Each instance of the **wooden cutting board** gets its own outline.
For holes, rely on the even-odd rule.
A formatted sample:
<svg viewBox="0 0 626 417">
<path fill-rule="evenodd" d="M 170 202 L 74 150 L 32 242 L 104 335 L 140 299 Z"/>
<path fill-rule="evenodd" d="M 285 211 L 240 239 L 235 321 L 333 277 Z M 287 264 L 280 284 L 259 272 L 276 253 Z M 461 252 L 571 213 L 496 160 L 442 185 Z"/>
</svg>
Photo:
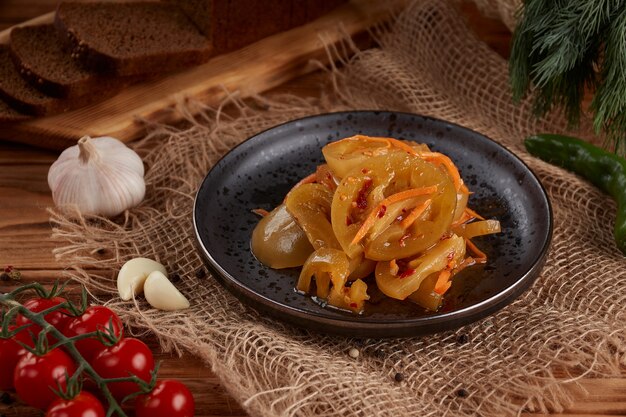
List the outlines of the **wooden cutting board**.
<svg viewBox="0 0 626 417">
<path fill-rule="evenodd" d="M 33 119 L 0 127 L 0 139 L 19 142 L 56 150 L 61 150 L 76 143 L 77 139 L 85 135 L 96 136 L 110 135 L 126 142 L 140 137 L 145 131 L 145 125 L 141 120 L 170 123 L 181 120 L 181 114 L 175 110 L 175 104 L 186 98 L 197 99 L 214 106 L 229 93 L 237 92 L 239 97 L 245 97 L 262 92 L 316 69 L 311 60 L 329 62 L 324 46 L 338 43 L 347 35 L 354 36 L 388 19 L 404 4 L 405 0 L 352 0 L 332 12 L 306 25 L 266 38 L 239 50 L 213 58 L 205 64 L 161 78 L 131 86 L 112 98 L 89 106 L 54 116 Z M 27 22 L 22 25 L 42 24 L 53 21 L 54 14 L 50 13 Z M 0 32 L 0 43 L 8 42 L 9 30 Z"/>
</svg>

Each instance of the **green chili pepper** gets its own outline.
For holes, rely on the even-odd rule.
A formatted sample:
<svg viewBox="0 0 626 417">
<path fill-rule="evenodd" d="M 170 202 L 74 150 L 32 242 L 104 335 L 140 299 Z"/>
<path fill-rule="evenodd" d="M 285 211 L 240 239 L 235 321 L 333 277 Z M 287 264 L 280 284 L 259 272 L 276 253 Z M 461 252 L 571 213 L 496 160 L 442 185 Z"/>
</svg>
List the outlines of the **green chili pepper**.
<svg viewBox="0 0 626 417">
<path fill-rule="evenodd" d="M 529 153 L 545 161 L 562 167 L 585 178 L 614 199 L 618 205 L 614 231 L 615 240 L 620 250 L 626 255 L 626 160 L 615 154 L 606 151 L 582 140 L 571 137 L 553 134 L 538 134 L 525 139 L 525 146 Z"/>
</svg>

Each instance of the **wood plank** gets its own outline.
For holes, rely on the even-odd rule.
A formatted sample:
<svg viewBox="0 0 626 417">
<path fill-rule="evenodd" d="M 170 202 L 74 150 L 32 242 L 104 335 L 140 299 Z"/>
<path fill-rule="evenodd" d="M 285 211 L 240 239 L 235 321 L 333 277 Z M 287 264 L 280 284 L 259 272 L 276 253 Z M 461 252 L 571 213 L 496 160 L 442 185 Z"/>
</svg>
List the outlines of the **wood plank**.
<svg viewBox="0 0 626 417">
<path fill-rule="evenodd" d="M 63 276 L 63 269 L 68 265 L 58 265 L 50 252 L 58 243 L 50 239 L 50 226 L 44 209 L 51 202 L 45 179 L 48 167 L 56 157 L 54 153 L 15 144 L 0 143 L 0 239 L 0 267 L 10 261 L 23 270 L 24 282 L 35 281 L 50 284 Z M 189 385 L 197 401 L 197 417 L 242 417 L 246 414 L 221 386 L 218 380 L 200 360 L 189 355 L 180 357 L 158 352 L 158 357 L 163 360 L 161 378 L 179 378 Z M 524 417 L 554 416 L 565 417 L 606 417 L 625 414 L 624 407 L 626 400 L 626 368 L 621 377 L 603 379 L 587 378 L 579 381 L 590 394 L 586 397 L 577 398 L 575 404 L 566 413 L 552 414 L 522 413 Z M 12 19 L 23 20 L 53 9 L 57 0 L 0 0 L 0 27 L 15 23 Z M 508 43 L 507 34 L 502 30 L 502 26 L 482 18 L 469 8 L 468 18 L 492 46 L 502 47 Z M 289 92 L 304 96 L 310 96 L 319 92 L 318 85 L 322 77 L 309 76 L 280 87 L 280 92 Z M 18 405 L 8 406 L 0 404 L 0 416 L 13 417 L 42 416 L 41 412 L 28 407 Z M 0 290 L 7 291 L 14 287 L 15 283 L 0 282 Z M 155 349 L 159 350 L 154 339 L 150 337 L 141 337 Z M 75 294 L 79 288 L 71 283 L 68 290 Z M 28 10 L 37 11 L 29 15 Z M 14 17 L 24 15 L 23 19 Z"/>
<path fill-rule="evenodd" d="M 4 29 L 32 18 L 35 16 L 39 16 L 49 12 L 55 8 L 56 4 L 56 0 L 0 0 L 0 30 L 4 30 Z"/>
<path fill-rule="evenodd" d="M 50 12 L 26 21 L 22 22 L 18 21 L 19 23 L 15 24 L 14 27 L 18 27 L 29 26 L 52 23 L 54 20 L 54 12 Z M 0 44 L 8 44 L 10 37 L 10 33 L 13 27 L 10 27 L 0 32 Z"/>
<path fill-rule="evenodd" d="M 521 413 L 519 417 L 609 417 L 622 416 L 626 415 L 623 410 L 611 411 L 602 410 L 601 407 L 596 408 L 592 408 L 590 412 L 578 412 L 573 410 L 562 413 L 552 413 L 548 414 L 542 413 Z"/>
<path fill-rule="evenodd" d="M 151 81 L 133 85 L 110 99 L 66 113 L 42 118 L 37 118 L 6 126 L 0 132 L 0 138 L 58 150 L 74 144 L 78 138 L 86 134 L 93 136 L 111 135 L 125 141 L 136 139 L 144 132 L 144 124 L 137 119 L 170 123 L 181 120 L 181 115 L 173 109 L 177 103 L 193 97 L 209 104 L 217 104 L 230 92 L 238 92 L 239 96 L 245 97 L 265 91 L 316 69 L 311 60 L 327 61 L 324 44 L 334 44 L 344 39 L 346 35 L 355 35 L 388 18 L 391 12 L 403 4 L 405 0 L 393 0 L 382 2 L 375 0 L 354 0 L 311 23 L 267 38 L 235 52 L 215 57 L 205 64 Z M 51 14 L 35 19 L 39 22 L 51 20 Z M 0 40 L 7 40 L 8 30 L 0 34 Z"/>
</svg>

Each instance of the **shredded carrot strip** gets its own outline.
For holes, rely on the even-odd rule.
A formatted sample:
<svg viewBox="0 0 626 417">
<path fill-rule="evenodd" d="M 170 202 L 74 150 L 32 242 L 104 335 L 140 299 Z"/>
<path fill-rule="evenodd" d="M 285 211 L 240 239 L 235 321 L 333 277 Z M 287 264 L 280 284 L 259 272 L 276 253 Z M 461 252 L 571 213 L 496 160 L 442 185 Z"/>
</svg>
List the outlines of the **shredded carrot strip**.
<svg viewBox="0 0 626 417">
<path fill-rule="evenodd" d="M 399 267 L 395 259 L 392 259 L 390 262 L 390 273 L 395 276 L 397 275 L 399 271 Z"/>
<path fill-rule="evenodd" d="M 416 221 L 418 217 L 422 215 L 427 208 L 431 205 L 432 201 L 431 199 L 427 199 L 422 205 L 416 207 L 410 212 L 408 216 L 401 221 L 400 226 L 404 229 L 406 229 L 412 225 Z"/>
<path fill-rule="evenodd" d="M 405 151 L 410 154 L 415 155 L 419 155 L 419 153 L 414 149 L 412 147 L 401 141 L 393 138 L 388 138 L 389 143 L 394 146 Z"/>
<path fill-rule="evenodd" d="M 463 184 L 459 172 L 457 168 L 450 158 L 443 154 L 436 152 L 426 152 L 418 154 L 423 158 L 430 162 L 431 161 L 437 161 L 445 166 L 453 180 L 456 189 L 458 192 Z"/>
<path fill-rule="evenodd" d="M 476 264 L 477 263 L 475 259 L 473 257 L 469 256 L 463 260 L 457 267 L 453 269 L 452 273 L 452 277 L 453 276 L 457 274 L 463 270 L 468 267 Z"/>
<path fill-rule="evenodd" d="M 475 246 L 475 245 L 471 240 L 466 238 L 465 240 L 466 242 L 467 247 L 469 247 L 472 252 L 478 257 L 474 258 L 477 263 L 485 263 L 487 260 L 487 255 Z"/>
<path fill-rule="evenodd" d="M 473 210 L 468 207 L 466 207 L 465 210 L 465 212 L 471 216 L 471 217 L 476 218 L 480 220 L 485 220 L 485 218 L 480 215 Z"/>
<path fill-rule="evenodd" d="M 254 213 L 263 217 L 265 217 L 270 214 L 269 213 L 267 210 L 261 208 L 257 208 L 257 209 L 250 210 Z"/>
<path fill-rule="evenodd" d="M 437 191 L 437 185 L 421 188 L 415 188 L 396 193 L 386 198 L 376 207 L 371 211 L 357 232 L 350 245 L 354 245 L 361 241 L 367 233 L 374 225 L 378 217 L 379 212 L 384 208 L 396 202 L 423 195 L 431 194 Z"/>
<path fill-rule="evenodd" d="M 291 191 L 292 191 L 302 185 L 311 183 L 315 183 L 317 179 L 316 173 L 312 173 L 302 179 L 292 187 L 290 191 L 286 194 L 284 199 L 283 202 L 286 201 L 287 197 Z"/>
<path fill-rule="evenodd" d="M 438 294 L 442 295 L 450 288 L 451 284 L 450 278 L 451 272 L 447 269 L 443 269 L 440 273 L 438 277 L 434 288 L 434 292 Z"/>
</svg>

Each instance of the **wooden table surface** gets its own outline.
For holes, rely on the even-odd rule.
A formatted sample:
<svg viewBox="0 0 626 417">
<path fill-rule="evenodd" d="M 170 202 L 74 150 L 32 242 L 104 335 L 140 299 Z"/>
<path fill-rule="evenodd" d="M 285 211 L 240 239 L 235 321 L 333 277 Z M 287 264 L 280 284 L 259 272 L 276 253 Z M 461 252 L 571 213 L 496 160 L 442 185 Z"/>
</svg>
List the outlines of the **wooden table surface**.
<svg viewBox="0 0 626 417">
<path fill-rule="evenodd" d="M 22 271 L 24 282 L 35 281 L 49 283 L 60 277 L 64 267 L 54 260 L 51 251 L 58 243 L 50 238 L 50 227 L 45 209 L 53 204 L 46 179 L 49 166 L 58 156 L 54 153 L 24 146 L 0 142 L 0 266 L 11 264 Z M 208 368 L 194 357 L 187 355 L 180 358 L 165 354 L 157 354 L 157 359 L 164 361 L 159 375 L 163 378 L 178 378 L 190 386 L 197 404 L 197 416 L 246 416 L 244 412 L 228 394 Z M 601 379 L 584 379 L 581 384 L 588 390 L 589 395 L 577 399 L 572 407 L 561 415 L 573 417 L 593 416 L 626 415 L 626 368 L 621 378 Z M 0 0 L 0 30 L 53 10 L 57 0 Z M 463 10 L 472 26 L 486 42 L 502 55 L 507 56 L 510 34 L 499 22 L 481 18 L 473 7 L 464 3 Z M 312 75 L 291 82 L 279 88 L 282 92 L 287 91 L 309 97 L 318 93 L 319 76 Z M 41 415 L 34 410 L 16 403 L 11 405 L 0 404 L 0 417 Z M 154 341 L 147 339 L 148 343 L 158 352 Z M 0 283 L 0 288 L 6 289 L 6 283 Z"/>
</svg>

